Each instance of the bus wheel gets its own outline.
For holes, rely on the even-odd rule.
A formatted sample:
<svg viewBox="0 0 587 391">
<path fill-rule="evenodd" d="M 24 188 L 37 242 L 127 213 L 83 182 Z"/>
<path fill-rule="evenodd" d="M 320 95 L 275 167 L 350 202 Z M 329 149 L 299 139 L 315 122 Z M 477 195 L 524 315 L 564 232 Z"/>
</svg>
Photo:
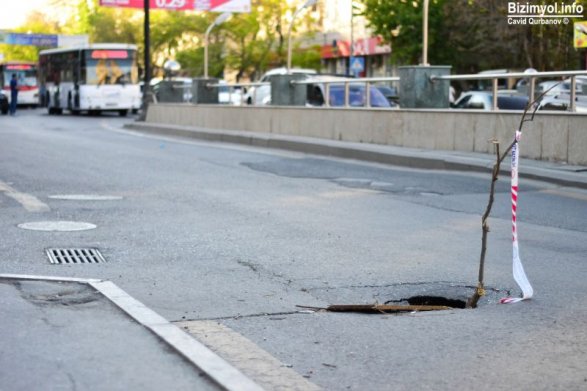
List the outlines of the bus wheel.
<svg viewBox="0 0 587 391">
<path fill-rule="evenodd" d="M 123 117 L 127 116 L 128 112 L 128 110 L 119 110 L 119 114 L 122 118 Z"/>
</svg>

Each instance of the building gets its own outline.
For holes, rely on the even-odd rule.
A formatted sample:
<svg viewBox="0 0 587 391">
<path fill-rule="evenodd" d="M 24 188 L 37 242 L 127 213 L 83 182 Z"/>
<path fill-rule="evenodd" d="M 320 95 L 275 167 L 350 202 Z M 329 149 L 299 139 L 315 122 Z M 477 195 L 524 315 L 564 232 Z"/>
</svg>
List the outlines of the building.
<svg viewBox="0 0 587 391">
<path fill-rule="evenodd" d="M 356 75 L 363 77 L 376 77 L 389 76 L 393 73 L 390 63 L 391 45 L 383 43 L 381 38 L 372 34 L 368 27 L 365 18 L 361 16 L 353 15 L 353 0 L 322 0 L 322 8 L 323 32 L 320 36 L 322 67 L 322 72 L 334 74 Z M 353 52 L 351 57 L 351 48 Z"/>
</svg>

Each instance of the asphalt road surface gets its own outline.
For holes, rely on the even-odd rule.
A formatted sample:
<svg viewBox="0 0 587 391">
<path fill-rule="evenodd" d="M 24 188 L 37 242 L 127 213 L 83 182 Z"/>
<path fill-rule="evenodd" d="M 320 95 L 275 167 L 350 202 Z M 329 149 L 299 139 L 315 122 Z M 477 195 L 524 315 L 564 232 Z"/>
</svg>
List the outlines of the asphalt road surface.
<svg viewBox="0 0 587 391">
<path fill-rule="evenodd" d="M 488 294 L 477 308 L 400 314 L 355 314 L 305 310 L 297 306 L 325 307 L 331 304 L 387 303 L 421 295 L 466 298 L 476 284 L 481 240 L 480 219 L 487 203 L 490 175 L 408 169 L 280 151 L 142 135 L 122 129 L 123 124 L 135 119 L 112 116 L 47 116 L 43 110 L 21 110 L 16 117 L 0 116 L 0 273 L 9 273 L 108 279 L 167 319 L 175 322 L 267 389 L 388 390 L 453 390 L 458 389 L 587 390 L 587 192 L 534 181 L 521 181 L 518 220 L 522 261 L 536 294 L 532 300 L 510 305 L 497 304 L 500 297 L 520 294 L 512 278 L 510 204 L 508 178 L 499 181 L 490 226 L 485 278 Z M 46 248 L 98 248 L 107 261 L 103 263 L 72 265 L 50 264 Z M 84 231 L 43 231 L 27 229 L 33 223 L 58 221 L 92 224 Z"/>
</svg>

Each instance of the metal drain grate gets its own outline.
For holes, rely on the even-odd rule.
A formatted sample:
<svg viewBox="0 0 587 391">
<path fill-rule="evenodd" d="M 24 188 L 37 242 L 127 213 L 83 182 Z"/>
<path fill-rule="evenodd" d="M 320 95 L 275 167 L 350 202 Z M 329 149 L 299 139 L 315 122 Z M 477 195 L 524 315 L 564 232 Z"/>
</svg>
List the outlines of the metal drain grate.
<svg viewBox="0 0 587 391">
<path fill-rule="evenodd" d="M 52 264 L 76 264 L 99 263 L 107 262 L 97 248 L 52 248 L 45 250 Z"/>
</svg>

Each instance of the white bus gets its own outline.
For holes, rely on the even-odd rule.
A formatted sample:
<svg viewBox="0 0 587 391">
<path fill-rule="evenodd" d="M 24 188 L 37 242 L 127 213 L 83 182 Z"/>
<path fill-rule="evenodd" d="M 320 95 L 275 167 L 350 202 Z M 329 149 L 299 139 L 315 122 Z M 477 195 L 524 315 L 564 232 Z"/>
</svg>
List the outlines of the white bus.
<svg viewBox="0 0 587 391">
<path fill-rule="evenodd" d="M 103 111 L 117 111 L 121 116 L 125 116 L 129 110 L 137 112 L 141 104 L 141 92 L 138 78 L 137 53 L 136 45 L 120 44 L 95 44 L 71 48 L 42 50 L 39 55 L 39 74 L 42 103 L 48 107 L 49 114 L 61 114 L 65 108 L 73 114 L 78 114 L 83 111 L 99 114 Z"/>
<path fill-rule="evenodd" d="M 37 63 L 17 61 L 8 61 L 0 64 L 0 84 L 10 102 L 11 97 L 10 88 L 10 82 L 13 74 L 17 76 L 18 88 L 17 105 L 29 105 L 35 107 L 39 104 L 39 88 L 37 78 Z"/>
</svg>

